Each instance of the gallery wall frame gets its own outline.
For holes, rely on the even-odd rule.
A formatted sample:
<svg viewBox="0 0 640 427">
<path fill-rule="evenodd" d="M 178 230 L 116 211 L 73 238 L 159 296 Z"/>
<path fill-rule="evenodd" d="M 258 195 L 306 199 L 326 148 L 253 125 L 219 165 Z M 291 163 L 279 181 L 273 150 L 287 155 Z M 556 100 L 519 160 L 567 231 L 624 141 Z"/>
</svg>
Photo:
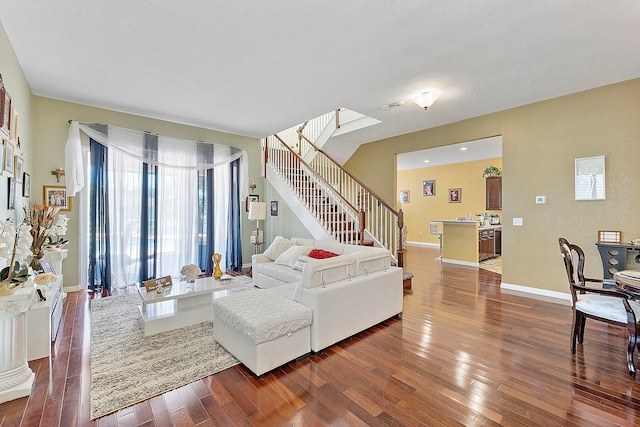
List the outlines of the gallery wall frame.
<svg viewBox="0 0 640 427">
<path fill-rule="evenodd" d="M 575 158 L 575 201 L 601 200 L 605 200 L 605 156 L 594 156 L 596 157 Z"/>
<path fill-rule="evenodd" d="M 400 203 L 410 203 L 410 191 L 408 190 L 401 190 L 399 194 L 399 197 Z"/>
<path fill-rule="evenodd" d="M 3 139 L 4 158 L 3 165 L 3 170 L 13 174 L 14 170 L 14 159 L 15 147 L 12 141 L 7 139 Z"/>
<path fill-rule="evenodd" d="M 28 198 L 30 197 L 30 189 L 31 185 L 30 180 L 30 175 L 24 171 L 23 175 L 22 186 L 22 196 Z"/>
<path fill-rule="evenodd" d="M 425 196 L 435 196 L 435 180 L 424 180 L 422 183 L 422 195 Z"/>
<path fill-rule="evenodd" d="M 15 203 L 15 188 L 16 184 L 15 179 L 9 177 L 8 182 L 8 198 L 7 209 L 11 210 L 14 209 Z"/>
<path fill-rule="evenodd" d="M 461 203 L 461 188 L 450 188 L 449 191 L 449 203 Z"/>
<path fill-rule="evenodd" d="M 60 211 L 67 211 L 71 210 L 71 200 L 67 193 L 65 186 L 43 186 L 43 203 L 50 206 L 56 207 L 60 207 Z"/>
<path fill-rule="evenodd" d="M 271 201 L 270 204 L 270 212 L 271 216 L 278 216 L 278 201 Z"/>
<path fill-rule="evenodd" d="M 20 156 L 16 155 L 15 157 L 14 155 L 14 174 L 17 185 L 18 184 L 23 182 L 23 160 Z"/>
<path fill-rule="evenodd" d="M 4 86 L 0 88 L 0 131 L 4 132 L 8 136 L 10 132 L 11 118 L 11 97 Z"/>
</svg>

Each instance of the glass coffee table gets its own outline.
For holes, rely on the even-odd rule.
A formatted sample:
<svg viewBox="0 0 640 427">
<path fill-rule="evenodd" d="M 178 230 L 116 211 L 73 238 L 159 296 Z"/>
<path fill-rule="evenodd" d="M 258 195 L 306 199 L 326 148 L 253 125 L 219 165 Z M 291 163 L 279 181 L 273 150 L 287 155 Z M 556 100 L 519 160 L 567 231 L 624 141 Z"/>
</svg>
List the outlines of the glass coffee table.
<svg viewBox="0 0 640 427">
<path fill-rule="evenodd" d="M 232 277 L 228 276 L 223 280 L 216 280 L 211 277 L 197 279 L 194 284 L 183 281 L 178 281 L 167 287 L 161 289 L 161 294 L 154 290 L 149 292 L 143 287 L 137 287 L 143 303 L 138 306 L 144 322 L 144 332 L 146 336 L 203 322 L 213 320 L 213 310 L 212 303 L 214 298 L 223 296 L 232 290 L 248 286 L 252 281 L 247 277 Z"/>
</svg>

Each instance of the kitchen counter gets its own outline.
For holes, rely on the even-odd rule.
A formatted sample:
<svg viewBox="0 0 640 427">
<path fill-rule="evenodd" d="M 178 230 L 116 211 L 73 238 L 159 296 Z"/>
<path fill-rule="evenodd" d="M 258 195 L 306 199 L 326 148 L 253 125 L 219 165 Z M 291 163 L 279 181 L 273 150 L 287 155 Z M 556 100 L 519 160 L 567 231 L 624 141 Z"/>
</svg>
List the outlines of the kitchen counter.
<svg viewBox="0 0 640 427">
<path fill-rule="evenodd" d="M 443 239 L 442 262 L 463 265 L 478 267 L 480 259 L 479 252 L 479 232 L 486 230 L 501 230 L 502 225 L 482 225 L 481 221 L 477 220 L 437 220 L 443 224 Z"/>
</svg>

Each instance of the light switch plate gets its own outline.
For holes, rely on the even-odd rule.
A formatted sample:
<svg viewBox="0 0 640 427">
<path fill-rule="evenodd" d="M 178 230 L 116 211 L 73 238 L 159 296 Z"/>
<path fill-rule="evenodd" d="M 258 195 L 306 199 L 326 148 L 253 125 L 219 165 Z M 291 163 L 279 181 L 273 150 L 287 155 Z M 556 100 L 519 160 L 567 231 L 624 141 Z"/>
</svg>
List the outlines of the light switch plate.
<svg viewBox="0 0 640 427">
<path fill-rule="evenodd" d="M 536 204 L 546 204 L 546 196 L 536 196 L 535 200 Z"/>
<path fill-rule="evenodd" d="M 516 226 L 522 226 L 523 224 L 523 218 L 513 218 L 513 225 Z"/>
</svg>

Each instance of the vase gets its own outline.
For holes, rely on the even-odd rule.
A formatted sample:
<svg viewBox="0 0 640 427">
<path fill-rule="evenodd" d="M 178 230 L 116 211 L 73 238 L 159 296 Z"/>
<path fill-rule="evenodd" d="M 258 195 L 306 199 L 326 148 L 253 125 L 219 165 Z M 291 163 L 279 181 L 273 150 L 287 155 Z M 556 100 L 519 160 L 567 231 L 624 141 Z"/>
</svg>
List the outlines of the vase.
<svg viewBox="0 0 640 427">
<path fill-rule="evenodd" d="M 217 280 L 221 278 L 223 274 L 220 268 L 221 255 L 219 253 L 215 253 L 212 257 L 213 263 L 214 261 L 214 265 L 213 278 Z"/>
</svg>

